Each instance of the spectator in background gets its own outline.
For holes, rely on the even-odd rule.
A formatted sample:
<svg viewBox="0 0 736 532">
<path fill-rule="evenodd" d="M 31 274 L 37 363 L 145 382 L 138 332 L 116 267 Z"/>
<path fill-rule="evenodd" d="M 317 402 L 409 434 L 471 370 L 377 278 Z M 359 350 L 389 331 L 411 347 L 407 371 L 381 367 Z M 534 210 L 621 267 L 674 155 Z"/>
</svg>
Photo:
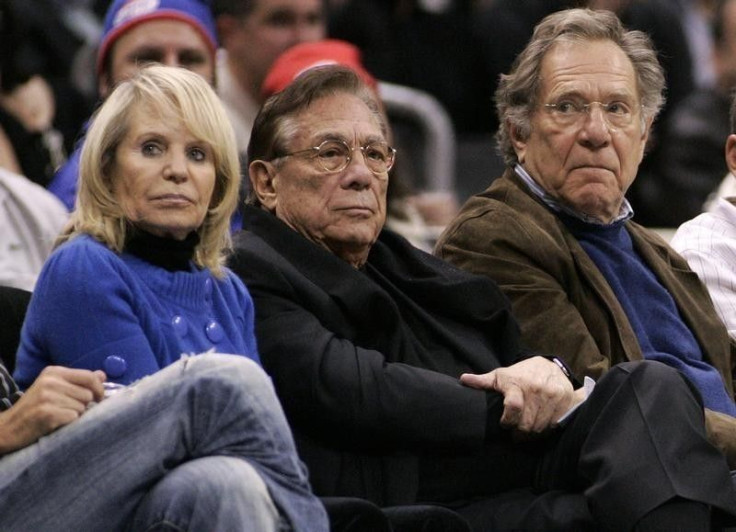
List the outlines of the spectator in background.
<svg viewBox="0 0 736 532">
<path fill-rule="evenodd" d="M 217 43 L 215 24 L 207 0 L 160 0 L 153 2 L 146 0 L 114 0 L 109 6 L 105 18 L 102 39 L 99 47 L 96 65 L 99 97 L 104 101 L 117 83 L 133 75 L 145 64 L 154 62 L 187 68 L 201 75 L 212 85 L 215 81 L 215 55 Z M 57 171 L 48 187 L 71 211 L 74 207 L 79 176 L 79 161 L 83 139 L 65 165 Z"/>
<path fill-rule="evenodd" d="M 736 466 L 736 405 L 734 401 L 734 351 L 705 287 L 687 267 L 686 262 L 655 233 L 632 221 L 633 212 L 624 194 L 636 176 L 650 129 L 663 100 L 664 76 L 649 38 L 642 32 L 625 30 L 611 12 L 576 9 L 554 13 L 542 21 L 511 72 L 502 78 L 496 97 L 501 128 L 498 138 L 509 169 L 488 188 L 467 202 L 439 240 L 437 254 L 457 266 L 495 279 L 511 301 L 527 346 L 566 359 L 576 376 L 598 378 L 621 362 L 643 359 L 657 360 L 680 370 L 703 395 L 711 439 L 723 450 L 732 466 Z"/>
<path fill-rule="evenodd" d="M 736 195 L 716 199 L 712 208 L 709 212 L 701 214 L 680 226 L 671 241 L 671 245 L 687 260 L 689 265 L 707 287 L 715 306 L 733 341 L 736 342 Z M 736 98 L 732 97 L 730 115 L 731 133 L 727 136 L 725 144 L 725 161 L 731 173 L 736 172 Z M 736 2 L 731 0 L 730 4 L 736 9 Z"/>
<path fill-rule="evenodd" d="M 713 36 L 714 40 L 713 59 L 717 81 L 715 86 L 697 89 L 676 107 L 667 121 L 662 124 L 657 166 L 658 178 L 655 185 L 659 187 L 657 195 L 663 199 L 657 204 L 660 211 L 658 225 L 675 227 L 701 213 L 708 198 L 719 186 L 729 170 L 723 155 L 724 140 L 732 131 L 728 118 L 732 91 L 736 85 L 736 0 L 719 0 L 713 20 Z"/>
<path fill-rule="evenodd" d="M 508 73 L 517 56 L 525 47 L 532 35 L 535 26 L 548 15 L 567 7 L 572 7 L 579 2 L 572 0 L 494 0 L 487 7 L 480 11 L 477 24 L 484 60 L 488 66 L 490 83 L 489 92 L 492 98 L 497 88 L 501 74 Z M 498 130 L 498 119 L 495 113 L 491 112 L 487 126 L 493 134 Z M 489 103 L 493 109 L 493 102 Z"/>
<path fill-rule="evenodd" d="M 457 134 L 461 136 L 489 132 L 493 113 L 492 100 L 492 76 L 486 68 L 481 55 L 481 42 L 475 32 L 474 22 L 476 13 L 473 0 L 450 0 L 446 2 L 424 2 L 420 0 L 347 0 L 330 11 L 328 36 L 353 43 L 361 50 L 366 69 L 379 79 L 424 90 L 435 97 L 450 114 Z"/>
<path fill-rule="evenodd" d="M 58 199 L 41 186 L 32 182 L 23 176 L 15 174 L 0 168 L 0 235 L 0 285 L 9 286 L 32 291 L 42 267 L 50 253 L 69 216 L 68 212 Z"/>
<path fill-rule="evenodd" d="M 324 0 L 212 0 L 212 7 L 222 48 L 218 53 L 217 66 L 217 86 L 219 95 L 225 104 L 235 131 L 240 154 L 246 153 L 253 121 L 263 101 L 261 87 L 266 76 L 273 63 L 280 54 L 295 44 L 319 40 L 325 37 L 326 27 Z"/>
<path fill-rule="evenodd" d="M 54 62 L 66 59 L 67 40 L 54 49 L 53 39 L 65 37 L 56 12 L 49 12 L 46 1 L 28 2 L 9 0 L 0 4 L 0 285 L 20 288 L 29 291 L 33 289 L 39 272 L 68 216 L 65 207 L 45 188 L 57 167 L 63 163 L 80 123 L 74 120 L 75 113 L 84 112 L 85 106 L 80 103 L 81 97 L 64 78 L 64 68 Z M 47 34 L 37 31 L 43 23 L 47 24 Z"/>
<path fill-rule="evenodd" d="M 7 0 L 0 3 L 0 133 L 4 138 L 4 156 L 0 156 L 0 166 L 25 177 L 43 187 L 47 187 L 56 171 L 66 160 L 73 147 L 76 136 L 92 107 L 87 100 L 70 82 L 68 69 L 75 51 L 79 45 L 61 22 L 60 13 L 51 7 L 50 1 Z"/>
<path fill-rule="evenodd" d="M 672 2 L 678 12 L 688 44 L 691 56 L 695 86 L 699 88 L 706 87 L 712 87 L 716 81 L 715 70 L 713 62 L 713 42 L 712 27 L 716 6 L 720 0 L 673 0 Z"/>
</svg>

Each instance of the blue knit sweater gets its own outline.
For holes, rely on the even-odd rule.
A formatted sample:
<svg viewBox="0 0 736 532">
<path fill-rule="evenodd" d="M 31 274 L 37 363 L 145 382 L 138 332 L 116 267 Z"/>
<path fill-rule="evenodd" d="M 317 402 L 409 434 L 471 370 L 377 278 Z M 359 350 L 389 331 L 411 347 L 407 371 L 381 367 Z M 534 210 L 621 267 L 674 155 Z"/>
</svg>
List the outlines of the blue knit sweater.
<svg viewBox="0 0 736 532">
<path fill-rule="evenodd" d="M 251 298 L 242 282 L 230 271 L 224 279 L 217 279 L 207 270 L 198 269 L 192 263 L 189 271 L 168 271 L 129 253 L 117 254 L 89 236 L 79 236 L 64 244 L 51 255 L 41 272 L 29 306 L 21 337 L 14 377 L 22 388 L 28 387 L 44 367 L 51 364 L 105 371 L 110 381 L 126 384 L 153 373 L 177 360 L 184 354 L 196 354 L 212 349 L 221 353 L 241 354 L 259 362 L 253 328 L 254 312 Z"/>
<path fill-rule="evenodd" d="M 645 359 L 657 360 L 680 370 L 698 389 L 702 395 L 705 407 L 736 417 L 736 406 L 728 394 L 718 371 L 704 359 L 702 351 L 690 328 L 684 323 L 672 297 L 634 248 L 633 243 L 623 221 L 607 225 L 588 224 L 561 214 L 561 217 L 605 277 L 623 308 L 636 335 Z"/>
</svg>

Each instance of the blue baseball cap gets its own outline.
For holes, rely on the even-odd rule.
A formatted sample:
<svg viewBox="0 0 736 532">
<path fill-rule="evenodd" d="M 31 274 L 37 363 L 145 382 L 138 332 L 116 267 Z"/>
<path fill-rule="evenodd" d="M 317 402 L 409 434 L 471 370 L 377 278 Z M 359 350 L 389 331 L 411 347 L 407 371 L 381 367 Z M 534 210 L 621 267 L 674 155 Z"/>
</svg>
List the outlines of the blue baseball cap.
<svg viewBox="0 0 736 532">
<path fill-rule="evenodd" d="M 115 0 L 109 7 L 105 17 L 102 38 L 98 51 L 97 66 L 97 72 L 100 73 L 106 57 L 115 41 L 134 26 L 146 21 L 160 19 L 180 20 L 189 24 L 205 39 L 214 57 L 218 45 L 215 22 L 209 4 L 206 0 Z"/>
</svg>

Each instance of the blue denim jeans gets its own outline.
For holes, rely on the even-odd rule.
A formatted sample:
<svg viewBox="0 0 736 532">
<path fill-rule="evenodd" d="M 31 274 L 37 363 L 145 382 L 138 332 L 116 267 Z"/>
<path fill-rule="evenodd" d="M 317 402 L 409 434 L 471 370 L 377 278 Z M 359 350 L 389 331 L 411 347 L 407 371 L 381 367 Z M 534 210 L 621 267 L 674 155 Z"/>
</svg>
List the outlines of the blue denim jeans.
<svg viewBox="0 0 736 532">
<path fill-rule="evenodd" d="M 0 531 L 83 531 L 87 532 L 144 531 L 266 531 L 270 530 L 325 531 L 329 528 L 324 508 L 310 490 L 304 466 L 297 457 L 293 439 L 269 378 L 257 364 L 241 356 L 207 354 L 186 358 L 95 405 L 78 420 L 30 446 L 0 459 Z"/>
</svg>

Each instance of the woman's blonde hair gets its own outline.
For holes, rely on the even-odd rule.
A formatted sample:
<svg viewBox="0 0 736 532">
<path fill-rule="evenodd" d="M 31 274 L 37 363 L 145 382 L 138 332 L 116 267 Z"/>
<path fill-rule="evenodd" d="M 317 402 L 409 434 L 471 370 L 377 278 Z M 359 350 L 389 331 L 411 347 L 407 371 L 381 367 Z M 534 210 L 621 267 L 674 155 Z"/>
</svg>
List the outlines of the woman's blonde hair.
<svg viewBox="0 0 736 532">
<path fill-rule="evenodd" d="M 75 209 L 65 230 L 59 238 L 57 245 L 79 234 L 87 234 L 102 242 L 117 253 L 121 253 L 131 226 L 114 194 L 113 173 L 117 148 L 129 130 L 131 117 L 134 111 L 141 108 L 166 116 L 176 115 L 193 136 L 209 145 L 213 151 L 216 175 L 213 195 L 203 223 L 197 230 L 199 242 L 195 248 L 194 261 L 199 267 L 208 268 L 217 276 L 223 276 L 222 265 L 230 245 L 230 219 L 237 205 L 240 185 L 240 166 L 234 133 L 225 111 L 213 89 L 201 76 L 181 68 L 152 65 L 144 68 L 133 77 L 119 84 L 93 116 L 81 154 L 78 194 Z"/>
</svg>

